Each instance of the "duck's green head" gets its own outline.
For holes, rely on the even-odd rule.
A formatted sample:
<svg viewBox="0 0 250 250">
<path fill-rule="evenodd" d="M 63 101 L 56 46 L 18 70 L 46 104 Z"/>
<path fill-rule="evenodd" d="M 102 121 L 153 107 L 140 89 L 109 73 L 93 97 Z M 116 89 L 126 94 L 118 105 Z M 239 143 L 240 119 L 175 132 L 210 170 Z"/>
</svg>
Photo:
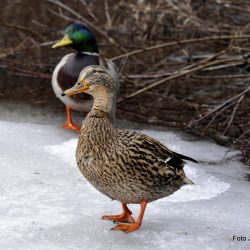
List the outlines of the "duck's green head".
<svg viewBox="0 0 250 250">
<path fill-rule="evenodd" d="M 64 33 L 64 37 L 59 41 L 52 46 L 52 48 L 55 48 L 68 46 L 78 51 L 79 52 L 83 52 L 98 53 L 98 46 L 94 35 L 92 31 L 87 27 L 81 24 L 75 23 L 73 23 L 67 27 Z"/>
</svg>

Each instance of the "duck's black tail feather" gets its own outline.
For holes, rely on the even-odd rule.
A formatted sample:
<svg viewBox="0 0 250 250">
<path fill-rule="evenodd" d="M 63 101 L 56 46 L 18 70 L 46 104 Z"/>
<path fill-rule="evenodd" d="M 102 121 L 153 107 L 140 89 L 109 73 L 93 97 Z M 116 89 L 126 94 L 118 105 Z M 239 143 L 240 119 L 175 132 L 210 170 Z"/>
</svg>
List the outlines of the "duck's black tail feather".
<svg viewBox="0 0 250 250">
<path fill-rule="evenodd" d="M 183 160 L 186 160 L 191 161 L 195 163 L 200 163 L 198 161 L 190 157 L 179 154 L 175 152 L 174 151 L 174 155 L 175 155 L 179 158 Z"/>
<path fill-rule="evenodd" d="M 191 161 L 195 163 L 199 163 L 199 162 L 189 157 L 173 152 L 173 154 L 171 158 L 166 162 L 168 165 L 173 167 L 177 169 L 183 169 L 185 163 L 184 159 L 185 160 Z"/>
</svg>

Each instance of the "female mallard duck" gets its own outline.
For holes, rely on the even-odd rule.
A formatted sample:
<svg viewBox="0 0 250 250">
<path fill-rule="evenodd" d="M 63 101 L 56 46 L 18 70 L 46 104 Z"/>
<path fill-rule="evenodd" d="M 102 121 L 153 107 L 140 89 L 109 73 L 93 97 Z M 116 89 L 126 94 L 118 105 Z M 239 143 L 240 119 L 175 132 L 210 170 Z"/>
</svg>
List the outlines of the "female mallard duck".
<svg viewBox="0 0 250 250">
<path fill-rule="evenodd" d="M 64 46 L 70 47 L 76 50 L 76 53 L 72 53 L 65 55 L 57 65 L 53 73 L 52 78 L 52 86 L 54 91 L 56 95 L 66 106 L 67 118 L 67 122 L 63 126 L 63 128 L 79 131 L 80 127 L 73 123 L 71 116 L 71 109 L 85 112 L 89 112 L 92 106 L 92 100 L 91 96 L 83 93 L 77 96 L 71 97 L 61 95 L 67 89 L 73 86 L 73 84 L 77 81 L 79 74 L 84 67 L 91 65 L 105 65 L 109 70 L 112 76 L 118 81 L 117 73 L 114 66 L 112 62 L 106 59 L 100 58 L 99 53 L 98 46 L 94 35 L 90 29 L 83 25 L 74 23 L 67 27 L 65 31 L 65 35 L 62 40 L 54 44 L 51 48 L 66 47 Z"/>
<path fill-rule="evenodd" d="M 178 190 L 181 186 L 193 183 L 185 175 L 183 168 L 184 166 L 184 160 L 196 161 L 186 156 L 173 152 L 156 140 L 146 135 L 134 131 L 115 129 L 112 122 L 114 105 L 116 94 L 114 80 L 106 69 L 100 66 L 89 66 L 82 71 L 75 86 L 65 91 L 65 95 L 69 96 L 85 92 L 93 96 L 94 100 L 93 107 L 85 119 L 82 125 L 76 153 L 77 163 L 80 170 L 89 182 L 98 190 L 113 200 L 117 200 L 122 203 L 123 213 L 119 215 L 106 215 L 101 218 L 111 220 L 115 222 L 130 222 L 130 224 L 118 224 L 112 230 L 119 230 L 127 233 L 137 230 L 141 225 L 144 213 L 147 203 L 168 196 Z M 132 218 L 132 213 L 127 206 L 128 203 L 141 204 L 141 209 L 138 217 L 136 221 Z"/>
</svg>

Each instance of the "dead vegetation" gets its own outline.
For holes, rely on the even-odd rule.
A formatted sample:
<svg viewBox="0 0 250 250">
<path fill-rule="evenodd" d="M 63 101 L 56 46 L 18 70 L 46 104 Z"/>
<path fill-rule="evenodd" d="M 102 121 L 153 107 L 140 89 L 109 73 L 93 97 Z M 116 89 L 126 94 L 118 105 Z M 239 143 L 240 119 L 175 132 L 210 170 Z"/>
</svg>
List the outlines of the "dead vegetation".
<svg viewBox="0 0 250 250">
<path fill-rule="evenodd" d="M 140 122 L 148 122 L 160 125 L 184 128 L 194 133 L 211 137 L 221 144 L 241 149 L 245 162 L 250 164 L 250 87 L 249 83 L 250 75 L 250 7 L 247 1 L 213 0 L 185 0 L 181 1 L 173 0 L 164 1 L 160 0 L 141 0 L 133 1 L 95 0 L 89 1 L 85 0 L 63 1 L 53 0 L 37 1 L 33 0 L 13 1 L 8 0 L 1 10 L 0 64 L 4 70 L 23 77 L 32 77 L 32 84 L 40 79 L 46 80 L 48 87 L 52 70 L 64 52 L 51 50 L 50 46 L 67 24 L 77 21 L 87 24 L 95 33 L 100 45 L 101 52 L 116 63 L 119 68 L 122 85 L 121 93 L 118 102 L 118 116 Z"/>
</svg>

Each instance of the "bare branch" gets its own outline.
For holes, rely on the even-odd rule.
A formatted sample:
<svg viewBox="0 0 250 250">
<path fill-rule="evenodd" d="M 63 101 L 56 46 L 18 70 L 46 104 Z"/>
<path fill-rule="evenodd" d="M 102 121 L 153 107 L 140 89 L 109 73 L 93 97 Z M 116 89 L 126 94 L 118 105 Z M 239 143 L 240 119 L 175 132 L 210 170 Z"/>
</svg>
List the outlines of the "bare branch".
<svg viewBox="0 0 250 250">
<path fill-rule="evenodd" d="M 236 103 L 235 107 L 234 108 L 231 116 L 227 126 L 223 133 L 223 135 L 225 135 L 232 123 L 235 116 L 235 114 L 239 106 L 240 102 L 244 99 L 245 95 L 242 95 Z"/>
<path fill-rule="evenodd" d="M 244 95 L 248 92 L 250 91 L 250 87 L 246 88 L 245 90 L 229 99 L 224 102 L 210 111 L 206 113 L 206 114 L 202 116 L 198 119 L 193 121 L 188 125 L 191 126 L 196 123 L 197 123 L 206 118 L 217 111 L 218 110 L 225 106 Z"/>
<path fill-rule="evenodd" d="M 41 35 L 37 33 L 25 26 L 17 25 L 12 24 L 1 21 L 0 20 L 0 25 L 3 26 L 13 29 L 19 30 L 30 33 L 31 34 L 34 36 L 38 37 L 38 38 L 42 39 L 42 36 Z"/>
<path fill-rule="evenodd" d="M 138 54 L 154 50 L 167 47 L 178 45 L 189 44 L 194 43 L 198 43 L 215 40 L 225 40 L 238 39 L 236 40 L 243 39 L 249 39 L 250 37 L 250 35 L 224 35 L 220 36 L 212 36 L 200 38 L 188 39 L 177 41 L 170 42 L 152 46 L 150 47 L 145 48 L 132 51 L 112 58 L 110 59 L 114 61 L 116 60 Z"/>
</svg>

